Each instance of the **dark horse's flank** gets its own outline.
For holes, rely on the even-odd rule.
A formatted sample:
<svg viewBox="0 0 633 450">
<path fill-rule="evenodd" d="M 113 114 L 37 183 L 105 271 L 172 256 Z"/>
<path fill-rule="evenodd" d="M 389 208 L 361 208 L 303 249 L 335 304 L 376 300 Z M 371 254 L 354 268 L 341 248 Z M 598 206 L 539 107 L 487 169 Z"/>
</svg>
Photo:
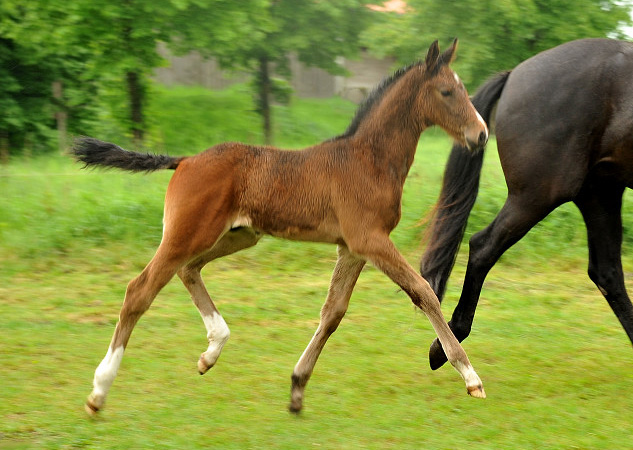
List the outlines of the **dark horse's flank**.
<svg viewBox="0 0 633 450">
<path fill-rule="evenodd" d="M 625 289 L 621 260 L 622 225 L 621 220 L 621 205 L 624 189 L 633 187 L 633 43 L 606 39 L 585 39 L 567 43 L 539 54 L 523 62 L 512 71 L 495 75 L 479 89 L 472 101 L 486 122 L 490 123 L 492 108 L 497 103 L 496 130 L 498 150 L 508 189 L 508 198 L 491 225 L 471 237 L 469 259 L 461 296 L 449 323 L 456 337 L 461 341 L 469 335 L 485 276 L 503 253 L 553 210 L 565 202 L 573 201 L 582 213 L 587 229 L 589 252 L 589 275 L 606 299 L 629 337 L 633 342 L 633 307 Z M 471 154 L 461 144 L 454 144 L 446 169 L 442 191 L 428 246 L 421 263 L 421 272 L 441 300 L 477 193 L 483 153 Z M 439 367 L 447 360 L 437 339 L 430 348 L 431 368 Z"/>
<path fill-rule="evenodd" d="M 118 322 L 107 353 L 95 372 L 94 387 L 87 401 L 87 411 L 94 413 L 103 407 L 134 326 L 166 283 L 177 273 L 200 312 L 207 331 L 208 347 L 197 362 L 201 374 L 214 366 L 229 336 L 229 328 L 205 289 L 200 271 L 210 261 L 252 246 L 265 234 L 294 240 L 324 242 L 338 245 L 338 257 L 319 326 L 293 371 L 290 410 L 297 413 L 302 408 L 304 391 L 320 353 L 345 314 L 354 285 L 366 261 L 370 261 L 403 289 L 430 320 L 451 362 L 464 379 L 469 393 L 476 397 L 485 397 L 481 382 L 458 341 L 454 337 L 442 315 L 439 302 L 426 281 L 411 267 L 394 246 L 388 235 L 400 219 L 402 189 L 423 130 L 432 125 L 440 126 L 456 139 L 474 149 L 484 145 L 488 137 L 487 127 L 471 103 L 463 84 L 449 66 L 456 52 L 456 42 L 441 55 L 436 41 L 431 47 L 425 60 L 400 70 L 380 85 L 367 99 L 344 134 L 304 150 L 290 151 L 232 143 L 219 144 L 198 155 L 178 158 L 129 152 L 115 145 L 89 138 L 78 139 L 73 150 L 75 157 L 89 166 L 115 167 L 133 172 L 174 169 L 165 197 L 163 238 L 155 255 L 139 276 L 129 283 Z"/>
</svg>

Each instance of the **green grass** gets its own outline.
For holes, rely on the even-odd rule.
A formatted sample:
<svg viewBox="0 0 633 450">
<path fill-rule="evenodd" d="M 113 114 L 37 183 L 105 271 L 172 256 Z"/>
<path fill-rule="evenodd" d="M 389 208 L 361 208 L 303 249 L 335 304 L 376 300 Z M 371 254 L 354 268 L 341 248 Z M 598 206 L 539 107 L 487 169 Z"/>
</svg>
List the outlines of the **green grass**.
<svg viewBox="0 0 633 450">
<path fill-rule="evenodd" d="M 304 412 L 296 418 L 287 412 L 291 370 L 315 330 L 335 259 L 335 247 L 264 239 L 256 247 L 210 264 L 203 272 L 209 290 L 233 332 L 216 367 L 203 377 L 197 375 L 196 360 L 206 346 L 204 327 L 184 288 L 176 279 L 167 286 L 137 326 L 104 410 L 96 420 L 86 418 L 82 405 L 90 389 L 94 371 L 107 349 L 127 282 L 143 268 L 160 240 L 162 199 L 170 174 L 132 175 L 116 172 L 85 172 L 63 157 L 48 158 L 13 162 L 0 172 L 0 448 L 97 449 L 163 448 L 278 449 L 312 448 L 387 449 L 557 449 L 632 448 L 631 393 L 633 350 L 611 310 L 586 275 L 586 242 L 580 216 L 572 205 L 558 210 L 506 254 L 488 277 L 471 337 L 463 344 L 484 383 L 488 398 L 482 402 L 468 397 L 458 374 L 448 366 L 434 373 L 428 369 L 427 349 L 435 334 L 427 320 L 386 277 L 370 266 L 362 273 L 345 320 L 328 343 L 307 388 Z M 416 265 L 422 250 L 420 221 L 436 199 L 451 142 L 440 132 L 430 131 L 424 134 L 403 198 L 403 220 L 391 236 L 412 264 Z M 227 122 L 244 120 L 241 114 L 220 116 L 214 126 L 200 126 L 204 91 L 178 89 L 161 92 L 165 115 L 155 119 L 164 136 L 153 140 L 172 154 L 189 153 L 223 140 L 248 140 L 241 125 L 233 131 L 220 131 Z M 354 107 L 339 100 L 298 101 L 279 110 L 291 131 L 277 133 L 283 146 L 300 147 L 342 132 L 351 118 Z M 488 147 L 480 195 L 467 234 L 482 228 L 495 216 L 506 195 L 494 143 Z M 458 297 L 466 263 L 465 245 L 459 256 L 442 310 L 449 316 Z M 219 110 L 245 101 L 239 87 L 207 98 Z M 631 239 L 624 244 L 627 285 L 631 290 Z M 630 224 L 631 199 L 626 197 L 624 222 Z M 228 97 L 215 105 L 213 96 Z"/>
<path fill-rule="evenodd" d="M 255 113 L 252 98 L 247 86 L 238 84 L 222 91 L 211 91 L 203 88 L 177 87 L 170 88 L 156 87 L 157 95 L 151 105 L 148 115 L 153 123 L 151 140 L 156 142 L 160 150 L 175 154 L 184 154 L 196 153 L 215 144 L 228 141 L 255 143 L 263 143 L 262 119 Z M 273 137 L 277 146 L 297 148 L 311 145 L 343 132 L 351 120 L 355 107 L 352 103 L 339 98 L 321 99 L 300 99 L 294 98 L 288 106 L 278 105 L 274 106 L 273 127 Z"/>
</svg>

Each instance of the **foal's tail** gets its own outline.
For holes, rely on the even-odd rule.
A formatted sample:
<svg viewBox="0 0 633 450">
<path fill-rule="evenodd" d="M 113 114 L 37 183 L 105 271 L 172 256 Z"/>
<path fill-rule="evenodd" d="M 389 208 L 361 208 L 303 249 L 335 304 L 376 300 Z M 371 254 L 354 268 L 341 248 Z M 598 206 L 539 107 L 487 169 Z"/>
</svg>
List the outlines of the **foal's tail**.
<svg viewBox="0 0 633 450">
<path fill-rule="evenodd" d="M 429 283 L 441 301 L 462 240 L 470 213 L 477 197 L 484 151 L 473 153 L 465 147 L 455 142 L 445 169 L 442 188 L 430 229 L 427 247 L 420 264 L 421 274 Z M 496 74 L 481 86 L 472 99 L 472 103 L 489 126 L 493 108 L 500 97 L 511 71 Z"/>
<path fill-rule="evenodd" d="M 153 154 L 128 151 L 114 144 L 87 137 L 80 137 L 75 140 L 72 148 L 71 153 L 77 161 L 84 163 L 85 167 L 96 166 L 111 168 L 116 168 L 133 172 L 150 172 L 162 169 L 175 169 L 185 157 L 173 157 L 166 155 L 157 155 Z"/>
</svg>

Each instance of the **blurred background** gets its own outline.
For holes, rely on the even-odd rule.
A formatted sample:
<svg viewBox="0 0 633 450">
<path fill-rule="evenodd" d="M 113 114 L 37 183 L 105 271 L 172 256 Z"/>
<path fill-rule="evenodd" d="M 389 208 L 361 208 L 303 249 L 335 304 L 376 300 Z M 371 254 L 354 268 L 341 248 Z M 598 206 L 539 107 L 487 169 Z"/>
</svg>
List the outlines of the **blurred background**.
<svg viewBox="0 0 633 450">
<path fill-rule="evenodd" d="M 154 146 L 164 144 L 165 139 L 151 114 L 166 86 L 194 86 L 218 90 L 239 83 L 248 94 L 259 125 L 252 124 L 248 142 L 275 144 L 273 104 L 288 104 L 293 97 L 342 97 L 358 103 L 379 80 L 396 67 L 423 57 L 430 43 L 437 38 L 444 47 L 456 36 L 462 41 L 456 68 L 471 91 L 488 76 L 500 70 L 509 69 L 538 52 L 578 37 L 624 37 L 631 24 L 631 1 L 616 0 L 514 0 L 492 1 L 392 0 L 382 3 L 357 0 L 163 0 L 159 2 L 151 0 L 3 0 L 0 6 L 0 161 L 6 164 L 11 155 L 48 153 L 65 147 L 69 135 L 92 135 Z M 209 100 L 208 110 L 219 108 Z"/>
</svg>

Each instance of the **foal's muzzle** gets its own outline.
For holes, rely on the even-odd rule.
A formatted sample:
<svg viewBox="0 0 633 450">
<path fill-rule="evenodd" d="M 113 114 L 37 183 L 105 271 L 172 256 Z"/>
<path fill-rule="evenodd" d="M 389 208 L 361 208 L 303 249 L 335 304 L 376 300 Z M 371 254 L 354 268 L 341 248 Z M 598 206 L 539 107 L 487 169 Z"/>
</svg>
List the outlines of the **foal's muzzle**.
<svg viewBox="0 0 633 450">
<path fill-rule="evenodd" d="M 488 129 L 482 131 L 478 134 L 476 139 L 472 139 L 466 136 L 466 140 L 467 146 L 469 150 L 474 151 L 482 149 L 486 144 L 488 140 Z"/>
</svg>

